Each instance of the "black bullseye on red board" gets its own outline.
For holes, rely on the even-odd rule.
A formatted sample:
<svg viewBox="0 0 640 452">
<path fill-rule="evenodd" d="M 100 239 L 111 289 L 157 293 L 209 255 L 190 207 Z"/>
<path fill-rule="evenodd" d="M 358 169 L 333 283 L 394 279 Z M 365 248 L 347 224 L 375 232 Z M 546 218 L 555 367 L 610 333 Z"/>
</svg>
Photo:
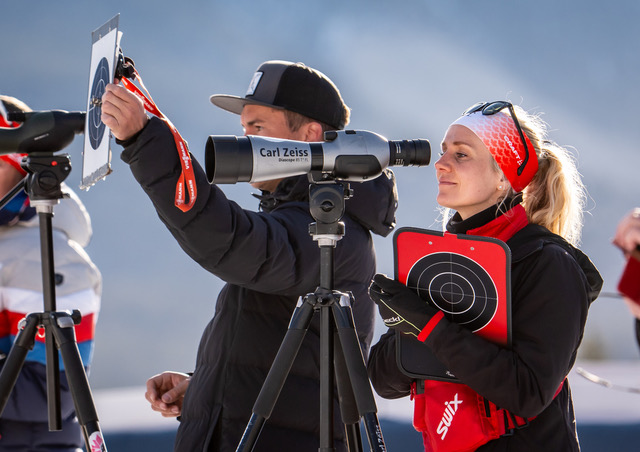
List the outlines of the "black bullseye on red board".
<svg viewBox="0 0 640 452">
<path fill-rule="evenodd" d="M 399 228 L 394 235 L 395 278 L 415 291 L 427 303 L 442 311 L 448 321 L 461 325 L 480 337 L 505 347 L 511 347 L 510 267 L 511 263 L 510 251 L 505 243 L 493 238 L 445 233 L 415 228 Z M 397 349 L 398 365 L 401 371 L 414 378 L 456 381 L 456 377 L 438 360 L 428 346 L 413 336 L 397 333 Z"/>
<path fill-rule="evenodd" d="M 444 312 L 446 317 L 453 322 L 463 325 L 475 332 L 487 326 L 494 316 L 497 309 L 497 294 L 495 284 L 487 272 L 474 260 L 456 253 L 441 252 L 431 254 L 422 258 L 415 263 L 409 272 L 407 280 L 407 286 L 416 290 L 419 296 L 428 303 Z"/>
</svg>

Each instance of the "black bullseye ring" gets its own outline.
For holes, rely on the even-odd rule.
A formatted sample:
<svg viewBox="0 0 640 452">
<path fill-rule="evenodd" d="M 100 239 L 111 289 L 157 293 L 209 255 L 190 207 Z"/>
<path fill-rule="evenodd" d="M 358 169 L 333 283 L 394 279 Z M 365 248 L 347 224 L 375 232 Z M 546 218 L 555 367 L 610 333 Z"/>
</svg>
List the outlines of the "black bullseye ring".
<svg viewBox="0 0 640 452">
<path fill-rule="evenodd" d="M 98 149 L 103 138 L 106 126 L 101 120 L 101 106 L 100 102 L 106 86 L 109 82 L 110 78 L 109 62 L 103 57 L 98 64 L 94 76 L 90 96 L 90 102 L 88 114 L 88 128 L 90 145 L 94 149 Z"/>
<path fill-rule="evenodd" d="M 407 280 L 407 286 L 416 290 L 419 296 L 428 303 L 442 311 L 449 320 L 464 326 L 472 331 L 477 331 L 488 325 L 495 315 L 498 307 L 496 286 L 490 276 L 479 264 L 463 255 L 452 253 L 442 252 L 428 255 L 419 260 L 414 264 L 409 272 Z"/>
</svg>

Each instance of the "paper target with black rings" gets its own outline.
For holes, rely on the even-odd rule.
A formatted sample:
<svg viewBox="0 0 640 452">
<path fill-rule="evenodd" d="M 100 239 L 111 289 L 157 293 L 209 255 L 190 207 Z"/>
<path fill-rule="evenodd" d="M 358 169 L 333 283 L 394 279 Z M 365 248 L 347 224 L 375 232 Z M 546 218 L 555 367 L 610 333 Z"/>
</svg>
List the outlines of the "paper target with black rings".
<svg viewBox="0 0 640 452">
<path fill-rule="evenodd" d="M 426 256 L 416 261 L 408 273 L 407 286 L 416 290 L 419 296 L 431 305 L 442 311 L 448 319 L 475 332 L 489 325 L 498 310 L 498 296 L 496 286 L 487 271 L 475 261 L 467 257 L 456 253 L 438 252 Z"/>
<path fill-rule="evenodd" d="M 105 91 L 105 87 L 110 81 L 110 76 L 111 72 L 107 58 L 103 57 L 99 62 L 95 71 L 91 88 L 90 97 L 91 101 L 88 113 L 88 125 L 89 141 L 91 146 L 94 150 L 98 148 L 104 136 L 106 127 L 101 118 L 101 99 Z"/>
</svg>

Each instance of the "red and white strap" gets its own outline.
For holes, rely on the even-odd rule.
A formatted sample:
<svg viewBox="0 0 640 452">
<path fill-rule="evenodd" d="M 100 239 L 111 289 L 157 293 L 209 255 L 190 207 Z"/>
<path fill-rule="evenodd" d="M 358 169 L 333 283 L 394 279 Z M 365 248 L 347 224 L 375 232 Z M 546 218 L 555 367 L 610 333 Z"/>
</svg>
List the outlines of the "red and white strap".
<svg viewBox="0 0 640 452">
<path fill-rule="evenodd" d="M 138 71 L 134 68 L 135 77 L 144 91 L 144 93 L 130 80 L 124 77 L 121 80 L 123 86 L 141 99 L 144 104 L 145 110 L 163 120 L 169 127 L 174 138 L 181 165 L 182 171 L 176 186 L 175 199 L 175 206 L 184 212 L 190 210 L 196 202 L 197 194 L 195 176 L 192 163 L 187 144 L 177 129 L 167 117 L 160 111 L 147 90 Z"/>
</svg>

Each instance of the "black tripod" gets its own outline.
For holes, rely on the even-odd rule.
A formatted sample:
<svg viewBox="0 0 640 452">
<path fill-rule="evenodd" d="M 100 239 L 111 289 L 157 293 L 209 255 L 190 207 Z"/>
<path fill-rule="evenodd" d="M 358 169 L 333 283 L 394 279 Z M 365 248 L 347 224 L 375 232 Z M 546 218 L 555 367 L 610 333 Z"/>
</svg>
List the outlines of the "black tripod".
<svg viewBox="0 0 640 452">
<path fill-rule="evenodd" d="M 345 209 L 344 202 L 351 195 L 349 186 L 336 181 L 331 181 L 310 185 L 310 211 L 316 222 L 309 225 L 309 232 L 320 248 L 320 285 L 314 293 L 308 294 L 299 301 L 293 313 L 288 330 L 254 405 L 252 414 L 236 452 L 248 452 L 252 451 L 265 422 L 270 416 L 315 312 L 320 311 L 320 452 L 334 451 L 333 419 L 334 415 L 334 374 L 336 380 L 342 418 L 345 426 L 349 452 L 358 452 L 363 450 L 360 436 L 359 421 L 363 417 L 371 451 L 386 452 L 381 429 L 378 420 L 375 402 L 354 325 L 351 307 L 352 295 L 332 290 L 334 285 L 334 251 L 336 243 L 344 234 L 344 223 L 340 222 Z M 333 334 L 337 334 L 337 342 Z"/>
<path fill-rule="evenodd" d="M 58 354 L 58 348 L 62 357 L 78 420 L 82 428 L 87 451 L 92 452 L 106 452 L 106 447 L 98 422 L 98 418 L 88 381 L 77 346 L 74 325 L 80 323 L 81 317 L 79 310 L 56 312 L 55 279 L 52 228 L 53 208 L 63 196 L 60 185 L 71 171 L 69 156 L 65 154 L 57 156 L 49 153 L 29 154 L 22 166 L 30 173 L 7 194 L 0 204 L 0 209 L 24 187 L 30 199 L 31 205 L 35 207 L 39 217 L 44 307 L 44 312 L 31 313 L 22 320 L 13 346 L 7 357 L 0 375 L 0 415 L 4 409 L 18 378 L 29 351 L 33 348 L 39 327 L 44 327 L 45 337 L 49 431 L 61 430 L 60 388 L 60 376 Z"/>
</svg>

